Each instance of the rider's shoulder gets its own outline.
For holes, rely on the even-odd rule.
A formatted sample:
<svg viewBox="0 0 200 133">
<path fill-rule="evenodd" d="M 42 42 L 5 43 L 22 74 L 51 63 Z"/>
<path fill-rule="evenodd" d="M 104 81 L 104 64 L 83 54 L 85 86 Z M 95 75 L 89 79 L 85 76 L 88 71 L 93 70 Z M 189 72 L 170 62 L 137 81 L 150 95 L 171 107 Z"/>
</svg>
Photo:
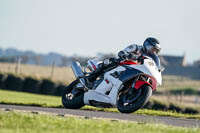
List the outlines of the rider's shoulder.
<svg viewBox="0 0 200 133">
<path fill-rule="evenodd" d="M 127 45 L 131 47 L 132 46 L 140 46 L 137 44 L 134 43 Z"/>
<path fill-rule="evenodd" d="M 130 44 L 125 48 L 134 49 L 140 45 L 134 44 Z"/>
</svg>

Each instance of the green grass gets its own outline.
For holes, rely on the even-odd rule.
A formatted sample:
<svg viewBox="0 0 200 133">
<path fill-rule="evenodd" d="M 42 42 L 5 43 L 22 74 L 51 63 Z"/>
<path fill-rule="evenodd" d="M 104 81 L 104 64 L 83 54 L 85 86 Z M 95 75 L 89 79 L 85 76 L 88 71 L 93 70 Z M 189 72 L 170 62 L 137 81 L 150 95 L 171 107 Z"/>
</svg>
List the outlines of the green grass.
<svg viewBox="0 0 200 133">
<path fill-rule="evenodd" d="M 0 90 L 0 103 L 16 104 L 27 105 L 31 105 L 47 107 L 60 107 L 61 105 L 61 98 L 59 97 L 53 96 L 41 95 L 28 93 L 18 92 L 12 91 Z"/>
<path fill-rule="evenodd" d="M 198 128 L 188 128 L 176 127 L 158 124 L 150 124 L 131 122 L 125 122 L 108 120 L 92 119 L 88 119 L 73 117 L 62 117 L 53 115 L 41 114 L 22 113 L 16 112 L 8 112 L 0 111 L 0 132 L 3 133 L 51 133 L 90 133 L 88 132 L 97 133 L 132 133 L 130 132 L 139 133 L 199 133 L 200 129 Z"/>
<path fill-rule="evenodd" d="M 8 91 L 4 90 L 0 90 L 0 103 L 7 104 L 24 105 L 28 105 L 46 107 L 63 107 L 61 101 L 61 97 L 50 96 L 34 94 L 20 92 Z M 137 113 L 135 114 L 150 115 L 167 116 L 176 117 L 187 118 L 200 119 L 200 115 L 198 114 L 194 115 L 188 114 L 183 114 L 170 111 L 159 111 L 153 110 L 141 109 L 134 113 Z M 117 109 L 113 108 L 107 109 L 93 107 L 89 106 L 86 106 L 81 109 L 86 110 L 92 110 L 103 111 L 114 112 L 118 112 Z"/>
</svg>

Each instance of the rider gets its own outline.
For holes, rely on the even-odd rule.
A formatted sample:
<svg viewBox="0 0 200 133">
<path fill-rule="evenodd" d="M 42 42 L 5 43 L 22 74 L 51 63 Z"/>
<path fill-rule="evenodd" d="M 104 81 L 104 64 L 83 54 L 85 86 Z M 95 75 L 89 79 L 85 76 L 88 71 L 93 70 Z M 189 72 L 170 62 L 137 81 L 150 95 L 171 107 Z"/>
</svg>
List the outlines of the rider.
<svg viewBox="0 0 200 133">
<path fill-rule="evenodd" d="M 161 49 L 159 42 L 156 38 L 150 37 L 144 41 L 143 46 L 139 45 L 133 44 L 127 47 L 123 50 L 118 53 L 118 56 L 126 60 L 136 60 L 143 55 L 147 55 L 154 54 L 158 55 Z M 102 74 L 105 69 L 118 63 L 116 59 L 114 58 L 109 58 L 104 60 L 102 65 L 89 75 L 85 80 L 86 80 L 86 84 L 93 81 L 101 74 Z"/>
<path fill-rule="evenodd" d="M 144 41 L 143 46 L 139 45 L 133 44 L 127 47 L 123 50 L 118 53 L 118 55 L 121 59 L 122 58 L 129 60 L 137 60 L 140 56 L 145 55 L 154 54 L 158 55 L 161 49 L 159 41 L 155 38 L 150 37 L 148 38 Z"/>
</svg>

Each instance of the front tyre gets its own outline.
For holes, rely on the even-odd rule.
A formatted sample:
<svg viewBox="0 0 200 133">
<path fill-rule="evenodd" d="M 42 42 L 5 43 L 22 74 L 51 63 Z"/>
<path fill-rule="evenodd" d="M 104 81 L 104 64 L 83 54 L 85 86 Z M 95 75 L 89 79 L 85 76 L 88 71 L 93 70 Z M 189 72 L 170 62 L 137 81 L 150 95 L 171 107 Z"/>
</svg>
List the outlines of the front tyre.
<svg viewBox="0 0 200 133">
<path fill-rule="evenodd" d="M 148 85 L 143 85 L 142 87 L 137 90 L 133 90 L 135 91 L 133 93 L 127 92 L 125 93 L 121 92 L 118 94 L 117 109 L 122 113 L 131 113 L 136 111 L 141 108 L 147 103 L 149 99 L 152 94 L 152 88 Z"/>
<path fill-rule="evenodd" d="M 71 92 L 75 91 L 72 89 L 76 89 L 74 87 L 77 83 L 77 81 L 72 82 L 68 87 L 67 87 L 63 93 L 62 98 L 62 103 L 65 108 L 74 109 L 79 109 L 85 105 L 83 101 L 84 95 L 84 91 L 80 91 L 79 89 L 80 92 L 75 94 L 75 95 Z"/>
</svg>

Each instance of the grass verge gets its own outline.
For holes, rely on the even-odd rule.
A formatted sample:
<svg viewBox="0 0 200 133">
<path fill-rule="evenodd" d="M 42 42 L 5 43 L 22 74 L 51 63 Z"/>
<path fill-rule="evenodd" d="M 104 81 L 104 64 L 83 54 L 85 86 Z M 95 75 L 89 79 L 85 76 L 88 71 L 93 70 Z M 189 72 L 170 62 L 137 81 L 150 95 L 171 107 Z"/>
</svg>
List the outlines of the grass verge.
<svg viewBox="0 0 200 133">
<path fill-rule="evenodd" d="M 59 107 L 57 108 L 63 107 L 61 103 L 61 98 L 59 97 L 42 95 L 19 92 L 9 91 L 4 90 L 0 90 L 0 103 L 3 104 L 7 104 L 22 105 L 26 105 L 44 107 Z M 148 115 L 153 115 L 171 117 L 189 118 L 196 119 L 200 119 L 200 115 L 198 114 L 194 115 L 188 114 L 183 114 L 170 111 L 159 111 L 153 110 L 141 109 L 136 112 L 133 113 L 137 114 Z M 93 107 L 89 106 L 86 106 L 81 109 L 86 110 L 94 110 L 101 111 L 114 112 L 118 112 L 117 109 L 113 108 L 106 109 Z"/>
<path fill-rule="evenodd" d="M 0 111 L 0 132 L 3 133 L 25 133 L 29 132 L 34 133 L 58 133 L 56 132 L 63 133 L 77 133 L 75 132 L 84 133 L 94 132 L 97 133 L 107 133 L 105 132 L 114 133 L 127 133 L 131 132 L 138 133 L 190 133 L 195 133 L 200 132 L 200 129 L 196 128 L 188 128 L 176 127 L 158 124 L 150 124 L 131 122 L 125 122 L 106 120 L 92 119 L 88 119 L 73 117 L 61 117 L 52 115 L 40 114 L 23 113 L 15 112 L 8 112 Z"/>
</svg>

